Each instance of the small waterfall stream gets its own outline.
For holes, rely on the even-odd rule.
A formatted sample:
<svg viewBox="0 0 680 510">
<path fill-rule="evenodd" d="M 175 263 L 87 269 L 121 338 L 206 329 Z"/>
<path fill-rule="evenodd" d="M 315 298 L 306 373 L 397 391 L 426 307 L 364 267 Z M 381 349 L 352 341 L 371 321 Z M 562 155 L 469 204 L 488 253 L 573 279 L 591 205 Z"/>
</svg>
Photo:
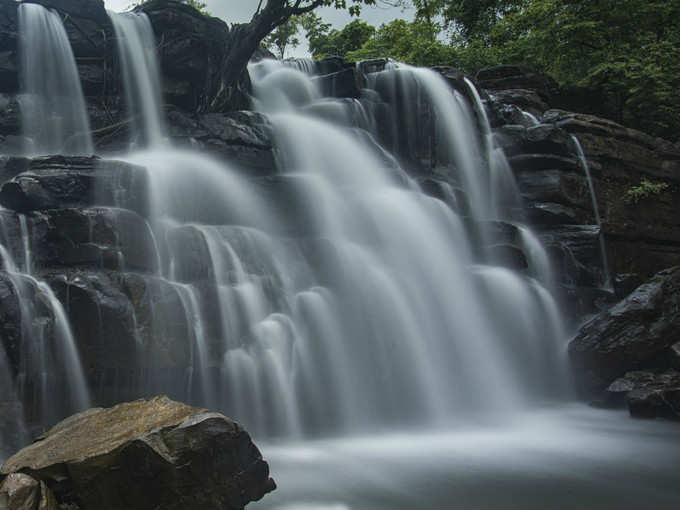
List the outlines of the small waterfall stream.
<svg viewBox="0 0 680 510">
<path fill-rule="evenodd" d="M 142 139 L 142 145 L 157 145 L 162 142 L 164 135 L 161 100 L 160 75 L 155 47 L 156 43 L 151 25 L 146 15 L 142 13 L 120 13 L 109 12 L 109 16 L 114 28 L 125 88 L 127 103 L 127 108 L 135 127 L 134 133 Z"/>
<path fill-rule="evenodd" d="M 581 166 L 585 174 L 591 199 L 595 220 L 599 230 L 598 238 L 602 263 L 603 277 L 602 287 L 608 291 L 613 292 L 613 284 L 607 256 L 604 234 L 602 230 L 602 225 L 597 198 L 594 187 L 589 165 L 579 139 L 575 135 L 571 135 L 572 140 Z"/>
<path fill-rule="evenodd" d="M 81 84 L 71 46 L 59 14 L 40 5 L 31 3 L 21 3 L 18 8 L 19 18 L 20 90 L 22 132 L 29 142 L 25 150 L 27 154 L 92 154 L 94 150 L 90 130 L 89 121 Z"/>
</svg>

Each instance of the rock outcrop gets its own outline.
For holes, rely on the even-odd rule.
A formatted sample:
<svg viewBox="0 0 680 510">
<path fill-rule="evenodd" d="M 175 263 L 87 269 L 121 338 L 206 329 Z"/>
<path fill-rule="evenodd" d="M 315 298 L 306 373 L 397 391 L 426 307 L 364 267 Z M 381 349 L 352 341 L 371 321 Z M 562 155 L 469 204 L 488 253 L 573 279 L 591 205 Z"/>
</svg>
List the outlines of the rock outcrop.
<svg viewBox="0 0 680 510">
<path fill-rule="evenodd" d="M 636 370 L 661 368 L 673 358 L 673 346 L 680 341 L 680 266 L 659 273 L 609 310 L 602 312 L 584 325 L 569 345 L 569 355 L 575 371 L 579 387 L 587 395 L 601 398 L 603 391 L 616 379 Z M 650 388 L 655 386 L 628 378 L 630 391 Z"/>
<path fill-rule="evenodd" d="M 478 73 L 478 86 L 489 88 L 488 107 L 491 121 L 496 130 L 496 140 L 506 152 L 527 208 L 528 218 L 538 230 L 570 303 L 575 318 L 604 307 L 604 301 L 624 297 L 629 290 L 629 281 L 646 279 L 661 270 L 680 264 L 680 221 L 674 211 L 680 189 L 680 154 L 671 143 L 590 114 L 553 109 L 569 104 L 563 91 L 550 79 L 522 66 L 501 66 Z M 616 293 L 608 297 L 600 290 L 605 279 L 599 240 L 604 236 L 607 258 L 613 275 L 627 275 L 614 281 Z M 601 232 L 596 223 L 588 182 L 573 136 L 578 139 L 587 159 L 602 222 Z M 627 199 L 643 180 L 660 186 L 657 192 L 638 201 Z M 580 111 L 593 112 L 589 104 L 583 103 Z"/>
<path fill-rule="evenodd" d="M 33 501 L 45 501 L 44 510 L 55 509 L 50 491 L 58 503 L 82 510 L 145 510 L 156 508 L 183 510 L 188 508 L 219 509 L 241 509 L 248 503 L 259 499 L 275 488 L 266 463 L 244 428 L 220 414 L 198 409 L 161 397 L 121 404 L 109 409 L 90 409 L 63 421 L 5 462 L 0 472 L 7 477 L 0 488 L 0 498 L 10 496 L 9 501 L 20 502 L 19 497 Z M 9 506 L 18 509 L 35 509 L 37 506 Z"/>
<path fill-rule="evenodd" d="M 616 380 L 607 388 L 605 403 L 619 404 L 623 398 L 632 416 L 643 418 L 654 418 L 658 417 L 676 419 L 680 419 L 680 373 L 676 370 L 655 370 L 651 371 L 635 371 L 626 373 L 623 377 Z"/>
</svg>

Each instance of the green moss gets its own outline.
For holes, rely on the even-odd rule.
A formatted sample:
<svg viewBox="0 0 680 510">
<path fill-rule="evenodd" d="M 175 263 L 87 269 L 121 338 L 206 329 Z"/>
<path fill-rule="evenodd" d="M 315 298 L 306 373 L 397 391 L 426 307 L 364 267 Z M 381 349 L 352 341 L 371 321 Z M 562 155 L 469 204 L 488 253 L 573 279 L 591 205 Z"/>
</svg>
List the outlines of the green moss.
<svg viewBox="0 0 680 510">
<path fill-rule="evenodd" d="M 654 195 L 658 195 L 670 187 L 666 182 L 654 183 L 645 179 L 644 179 L 641 181 L 639 186 L 634 186 L 627 190 L 624 196 L 624 202 L 629 205 L 637 204 L 642 200 Z"/>
</svg>

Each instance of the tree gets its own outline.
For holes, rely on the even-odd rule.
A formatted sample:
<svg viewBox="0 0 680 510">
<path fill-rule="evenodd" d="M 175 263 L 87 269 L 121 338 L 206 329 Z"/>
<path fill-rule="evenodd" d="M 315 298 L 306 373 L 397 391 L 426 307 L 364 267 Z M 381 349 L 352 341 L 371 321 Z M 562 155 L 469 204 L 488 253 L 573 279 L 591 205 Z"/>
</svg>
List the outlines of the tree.
<svg viewBox="0 0 680 510">
<path fill-rule="evenodd" d="M 374 5 L 377 0 L 259 0 L 255 13 L 249 23 L 232 25 L 229 35 L 231 43 L 221 64 L 221 73 L 220 94 L 212 101 L 211 108 L 218 109 L 231 103 L 231 99 L 238 87 L 238 82 L 241 76 L 246 70 L 249 60 L 265 38 L 279 26 L 285 23 L 293 16 L 301 16 L 311 12 L 322 6 L 333 6 L 337 8 L 345 8 L 353 15 L 359 15 L 361 5 Z"/>
<path fill-rule="evenodd" d="M 280 25 L 264 39 L 263 44 L 269 49 L 273 51 L 275 50 L 279 58 L 283 59 L 287 48 L 290 47 L 294 48 L 298 46 L 300 42 L 296 36 L 300 24 L 299 17 L 293 16 Z"/>
<path fill-rule="evenodd" d="M 374 34 L 359 50 L 347 52 L 347 58 L 355 61 L 373 58 L 387 57 L 415 65 L 428 66 L 451 63 L 454 52 L 453 48 L 436 38 L 436 29 L 432 24 L 420 21 L 408 22 L 402 19 L 398 19 L 386 24 L 381 25 Z"/>
<path fill-rule="evenodd" d="M 308 49 L 311 55 L 321 55 L 321 49 L 327 39 L 331 24 L 323 22 L 322 18 L 314 12 L 311 12 L 299 17 L 300 23 L 306 34 L 306 38 L 308 42 Z"/>
<path fill-rule="evenodd" d="M 318 58 L 330 55 L 344 56 L 351 52 L 359 49 L 375 34 L 375 28 L 363 21 L 356 19 L 349 23 L 341 30 L 328 30 L 329 25 L 319 25 L 316 19 L 306 23 L 311 28 L 312 32 L 307 31 L 307 35 L 310 51 L 314 57 Z M 325 27 L 325 31 L 321 30 Z"/>
</svg>

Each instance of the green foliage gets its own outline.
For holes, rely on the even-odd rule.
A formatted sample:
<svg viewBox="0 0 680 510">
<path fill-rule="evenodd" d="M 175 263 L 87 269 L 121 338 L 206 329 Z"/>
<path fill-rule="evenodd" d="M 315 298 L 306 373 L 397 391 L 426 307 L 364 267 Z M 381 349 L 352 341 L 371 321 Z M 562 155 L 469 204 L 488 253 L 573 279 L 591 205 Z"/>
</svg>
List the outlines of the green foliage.
<svg viewBox="0 0 680 510">
<path fill-rule="evenodd" d="M 300 24 L 306 34 L 306 38 L 308 42 L 308 49 L 311 55 L 318 55 L 321 53 L 321 49 L 326 43 L 331 26 L 329 23 L 324 23 L 321 17 L 314 12 L 311 12 L 300 16 Z"/>
<path fill-rule="evenodd" d="M 654 183 L 643 178 L 639 186 L 635 186 L 628 189 L 624 195 L 624 203 L 629 204 L 627 205 L 637 204 L 642 200 L 654 195 L 658 195 L 670 187 L 666 182 Z"/>
<path fill-rule="evenodd" d="M 375 31 L 374 27 L 358 19 L 355 19 L 341 30 L 334 30 L 327 31 L 329 26 L 316 24 L 311 27 L 312 32 L 307 31 L 310 53 L 317 58 L 330 55 L 346 56 L 349 52 L 356 51 L 374 35 Z M 325 28 L 327 32 L 321 32 Z M 305 23 L 309 26 L 309 22 Z"/>
<path fill-rule="evenodd" d="M 286 49 L 290 47 L 294 48 L 298 46 L 300 42 L 296 35 L 300 24 L 300 19 L 295 16 L 291 16 L 287 21 L 281 24 L 268 35 L 263 41 L 264 46 L 270 50 L 276 53 L 279 58 L 284 58 L 285 56 Z"/>
<path fill-rule="evenodd" d="M 454 49 L 437 38 L 437 29 L 430 24 L 420 21 L 410 22 L 398 19 L 386 24 L 381 25 L 372 37 L 363 44 L 360 49 L 348 52 L 346 56 L 349 60 L 356 61 L 373 58 L 388 57 L 415 65 L 429 66 L 451 62 L 455 53 Z"/>
</svg>

